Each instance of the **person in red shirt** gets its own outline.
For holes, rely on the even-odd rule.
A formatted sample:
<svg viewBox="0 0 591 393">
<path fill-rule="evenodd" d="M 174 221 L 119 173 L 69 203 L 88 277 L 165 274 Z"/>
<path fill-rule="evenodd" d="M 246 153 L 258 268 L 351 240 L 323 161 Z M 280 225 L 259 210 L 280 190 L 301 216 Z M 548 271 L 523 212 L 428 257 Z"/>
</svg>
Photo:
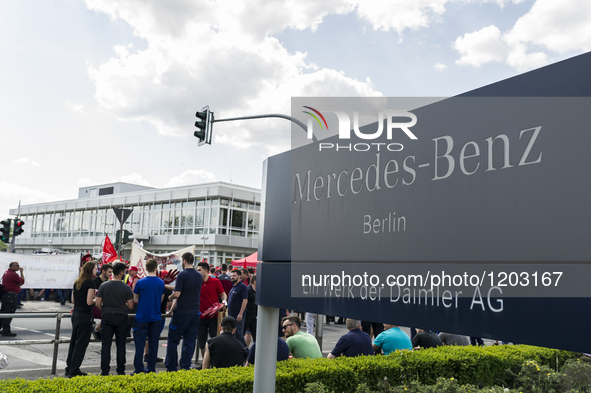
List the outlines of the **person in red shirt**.
<svg viewBox="0 0 591 393">
<path fill-rule="evenodd" d="M 15 313 L 17 308 L 17 294 L 21 291 L 21 287 L 25 281 L 23 271 L 18 262 L 14 261 L 9 264 L 9 268 L 4 274 L 2 280 L 2 293 L 1 297 L 2 305 L 0 309 L 0 313 L 9 314 Z M 1 334 L 3 336 L 13 337 L 17 334 L 11 332 L 10 324 L 13 318 L 4 318 L 0 320 L 0 326 L 2 327 Z M 16 272 L 18 271 L 20 272 L 20 277 Z"/>
<path fill-rule="evenodd" d="M 215 304 L 220 302 L 220 298 L 224 302 L 226 302 L 227 298 L 226 294 L 220 282 L 217 278 L 209 276 L 209 264 L 206 262 L 200 262 L 197 267 L 197 271 L 203 276 L 203 283 L 201 288 L 200 301 L 200 312 L 201 314 L 198 332 L 198 344 L 201 351 L 201 355 L 204 356 L 205 352 L 205 347 L 207 342 L 208 336 L 212 338 L 217 336 L 217 329 L 218 315 L 217 311 L 213 316 L 204 317 L 203 314 L 206 310 Z"/>
<path fill-rule="evenodd" d="M 242 269 L 241 268 L 242 277 L 242 281 L 247 287 L 250 283 L 250 278 L 249 271 L 246 267 Z"/>
<path fill-rule="evenodd" d="M 138 272 L 139 270 L 137 266 L 131 266 L 128 271 L 128 276 L 126 282 L 132 289 L 133 290 L 135 286 L 135 284 L 139 279 Z"/>
</svg>

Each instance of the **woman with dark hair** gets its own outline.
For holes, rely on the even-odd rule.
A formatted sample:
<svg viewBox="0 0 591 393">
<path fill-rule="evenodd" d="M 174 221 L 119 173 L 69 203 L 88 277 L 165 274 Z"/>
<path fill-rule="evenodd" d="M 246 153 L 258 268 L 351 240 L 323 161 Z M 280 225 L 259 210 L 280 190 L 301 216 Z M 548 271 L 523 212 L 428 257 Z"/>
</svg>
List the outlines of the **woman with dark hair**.
<svg viewBox="0 0 591 393">
<path fill-rule="evenodd" d="M 88 375 L 80 370 L 83 359 L 90 340 L 92 328 L 92 308 L 95 303 L 95 285 L 93 279 L 96 275 L 97 271 L 97 263 L 94 261 L 88 261 L 84 265 L 77 280 L 75 282 L 73 288 L 72 300 L 73 304 L 72 325 L 72 331 L 66 364 L 65 375 L 67 377 L 83 376 Z"/>
</svg>

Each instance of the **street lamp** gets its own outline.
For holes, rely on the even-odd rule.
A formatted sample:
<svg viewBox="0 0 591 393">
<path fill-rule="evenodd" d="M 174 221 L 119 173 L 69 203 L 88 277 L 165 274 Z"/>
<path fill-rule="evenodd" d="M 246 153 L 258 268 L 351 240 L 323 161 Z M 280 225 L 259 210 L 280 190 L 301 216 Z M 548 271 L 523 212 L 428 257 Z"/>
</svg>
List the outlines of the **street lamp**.
<svg viewBox="0 0 591 393">
<path fill-rule="evenodd" d="M 47 241 L 49 245 L 49 250 L 48 252 L 50 255 L 51 251 L 51 245 L 53 241 L 52 239 L 48 239 Z"/>
<path fill-rule="evenodd" d="M 205 250 L 204 251 L 205 242 L 208 238 L 209 240 L 209 236 L 204 234 L 203 236 L 202 234 L 200 238 L 204 241 L 203 242 L 201 256 L 201 260 L 203 263 L 204 258 Z"/>
</svg>

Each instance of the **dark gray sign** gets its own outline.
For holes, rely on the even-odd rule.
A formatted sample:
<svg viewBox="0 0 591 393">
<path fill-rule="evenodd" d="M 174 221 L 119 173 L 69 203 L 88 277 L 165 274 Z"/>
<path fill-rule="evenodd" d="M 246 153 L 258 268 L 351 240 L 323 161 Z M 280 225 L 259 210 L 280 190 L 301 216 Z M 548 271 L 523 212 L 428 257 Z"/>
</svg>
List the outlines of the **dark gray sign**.
<svg viewBox="0 0 591 393">
<path fill-rule="evenodd" d="M 263 184 L 264 200 L 259 257 L 257 304 L 418 327 L 462 334 L 586 352 L 591 352 L 590 322 L 585 313 L 591 304 L 586 282 L 591 264 L 591 185 L 588 174 L 591 168 L 590 98 L 591 94 L 591 54 L 586 54 L 449 99 L 434 101 L 425 106 L 385 107 L 386 98 L 372 105 L 363 100 L 356 127 L 353 100 L 341 111 L 319 100 L 294 99 L 292 114 L 319 131 L 320 143 L 307 142 L 307 133 L 294 130 L 298 148 L 267 160 Z M 379 128 L 379 111 L 401 110 L 384 116 Z M 569 334 L 555 334 L 569 325 Z M 346 114 L 352 127 L 342 126 Z"/>
<path fill-rule="evenodd" d="M 112 208 L 117 218 L 121 225 L 123 225 L 129 217 L 133 211 L 132 209 L 131 209 Z"/>
<path fill-rule="evenodd" d="M 591 215 L 591 183 L 588 178 L 591 162 L 590 148 L 591 98 L 452 98 L 413 111 L 418 123 L 410 128 L 417 139 L 411 139 L 399 131 L 386 139 L 386 119 L 381 137 L 368 140 L 352 135 L 350 139 L 335 137 L 291 151 L 291 189 L 292 261 L 320 260 L 325 261 L 369 261 L 514 262 L 587 262 L 591 260 Z M 376 123 L 360 129 L 368 136 L 378 128 Z M 387 149 L 395 143 L 395 152 Z"/>
</svg>

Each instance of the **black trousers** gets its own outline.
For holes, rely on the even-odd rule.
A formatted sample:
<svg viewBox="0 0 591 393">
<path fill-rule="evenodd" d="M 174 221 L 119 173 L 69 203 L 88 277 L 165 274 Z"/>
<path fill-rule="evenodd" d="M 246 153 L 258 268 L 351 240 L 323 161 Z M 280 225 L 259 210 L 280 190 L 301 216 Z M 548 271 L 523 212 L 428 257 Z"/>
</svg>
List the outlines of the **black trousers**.
<svg viewBox="0 0 591 393">
<path fill-rule="evenodd" d="M 126 339 L 129 332 L 129 319 L 127 314 L 103 313 L 101 321 L 101 336 L 102 340 L 101 357 L 101 368 L 102 374 L 109 374 L 110 368 L 111 350 L 113 335 L 115 335 L 116 348 L 117 374 L 125 374 L 126 352 Z"/>
<path fill-rule="evenodd" d="M 256 338 L 257 320 L 257 316 L 255 315 L 251 317 L 247 316 L 245 322 L 245 328 L 244 326 L 245 332 L 249 330 L 251 334 L 253 343 L 254 342 L 256 342 Z"/>
<path fill-rule="evenodd" d="M 384 327 L 382 323 L 379 323 L 367 321 L 362 321 L 361 324 L 362 331 L 366 333 L 371 336 L 371 330 L 373 327 L 374 338 L 382 332 L 384 331 Z"/>
<path fill-rule="evenodd" d="M 7 314 L 14 314 L 17 309 L 17 294 L 10 292 L 2 292 L 1 298 L 2 304 L 0 309 L 0 313 Z M 2 331 L 7 333 L 11 331 L 10 325 L 13 318 L 4 318 L 0 320 L 0 324 Z"/>
<path fill-rule="evenodd" d="M 72 323 L 72 330 L 71 339 L 68 351 L 68 355 L 66 363 L 66 374 L 74 375 L 80 372 L 80 367 L 84 358 L 86 350 L 90 341 L 92 328 L 92 313 L 86 313 L 74 312 L 71 317 Z"/>
<path fill-rule="evenodd" d="M 204 351 L 208 338 L 209 334 L 209 338 L 213 338 L 217 336 L 217 321 L 218 321 L 217 317 L 210 319 L 200 319 L 197 340 L 198 338 L 198 347 Z"/>
</svg>

